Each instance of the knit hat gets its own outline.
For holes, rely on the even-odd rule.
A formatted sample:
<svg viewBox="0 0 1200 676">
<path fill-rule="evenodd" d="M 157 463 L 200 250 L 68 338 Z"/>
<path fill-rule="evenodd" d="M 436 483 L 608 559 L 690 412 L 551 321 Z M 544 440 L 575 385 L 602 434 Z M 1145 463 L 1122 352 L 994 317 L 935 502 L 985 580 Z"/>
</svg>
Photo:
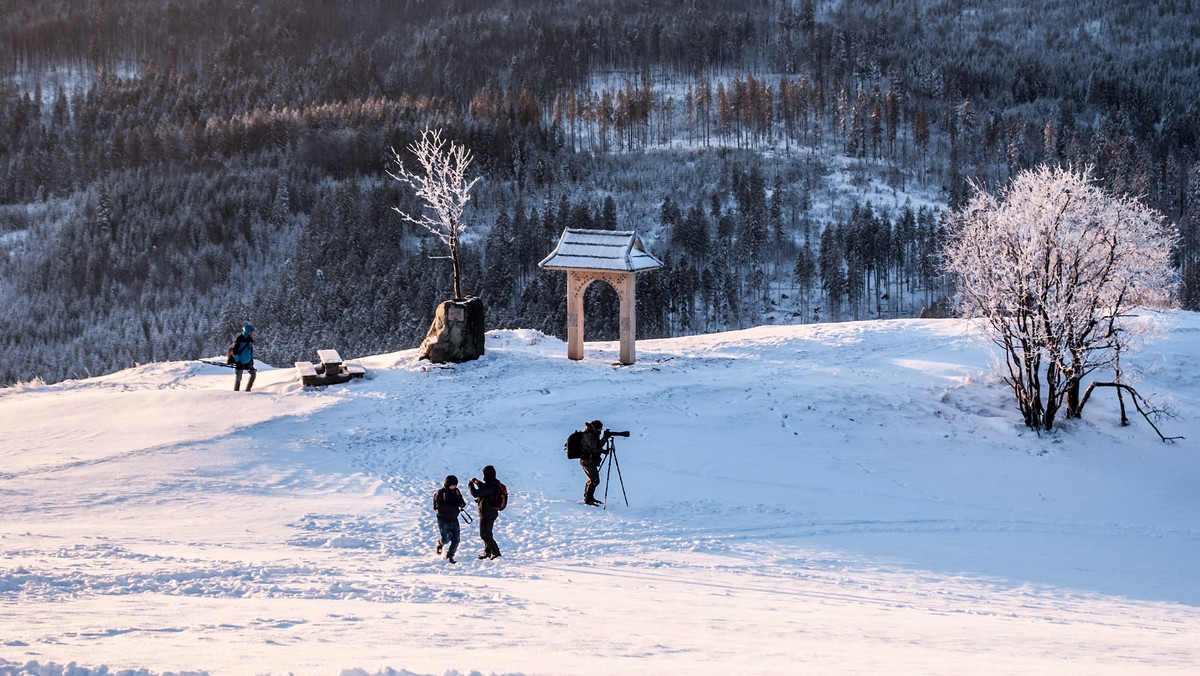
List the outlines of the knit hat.
<svg viewBox="0 0 1200 676">
<path fill-rule="evenodd" d="M 444 481 L 444 487 L 453 487 L 458 485 L 458 480 L 456 476 L 451 474 L 446 477 Z"/>
</svg>

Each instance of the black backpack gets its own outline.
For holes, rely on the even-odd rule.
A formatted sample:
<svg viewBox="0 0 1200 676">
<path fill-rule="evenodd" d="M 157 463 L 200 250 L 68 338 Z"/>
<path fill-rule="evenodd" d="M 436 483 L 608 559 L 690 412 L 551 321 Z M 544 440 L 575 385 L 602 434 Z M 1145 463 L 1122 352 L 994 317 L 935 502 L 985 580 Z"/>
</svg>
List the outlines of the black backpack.
<svg viewBox="0 0 1200 676">
<path fill-rule="evenodd" d="M 434 505 L 434 510 L 438 513 L 439 517 L 442 516 L 443 508 L 450 507 L 457 513 L 465 504 L 460 492 L 456 486 L 453 488 L 444 487 L 435 492 Z M 456 500 L 453 498 L 457 496 Z"/>
<path fill-rule="evenodd" d="M 570 434 L 564 445 L 566 450 L 566 455 L 567 459 L 579 459 L 582 455 L 582 440 L 583 432 L 576 430 Z"/>
</svg>

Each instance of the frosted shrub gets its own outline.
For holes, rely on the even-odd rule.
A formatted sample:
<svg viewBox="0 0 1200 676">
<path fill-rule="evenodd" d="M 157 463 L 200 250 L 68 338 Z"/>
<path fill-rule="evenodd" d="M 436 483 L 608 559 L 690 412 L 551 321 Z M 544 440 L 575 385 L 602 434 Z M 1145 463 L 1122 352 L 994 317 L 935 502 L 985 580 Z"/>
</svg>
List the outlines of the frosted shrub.
<svg viewBox="0 0 1200 676">
<path fill-rule="evenodd" d="M 1119 369 L 1120 350 L 1138 329 L 1124 320 L 1132 306 L 1160 306 L 1170 303 L 1174 286 L 1170 258 L 1176 230 L 1156 212 L 1131 199 L 1110 196 L 1092 183 L 1087 170 L 1042 167 L 1020 173 L 997 198 L 976 187 L 976 195 L 952 217 L 945 253 L 945 269 L 957 279 L 959 308 L 965 316 L 983 319 L 990 338 L 1004 350 L 1008 381 L 1029 428 L 1051 430 L 1058 410 L 1065 405 L 1070 418 L 1081 414 L 1080 382 L 1087 374 L 1104 365 Z"/>
</svg>

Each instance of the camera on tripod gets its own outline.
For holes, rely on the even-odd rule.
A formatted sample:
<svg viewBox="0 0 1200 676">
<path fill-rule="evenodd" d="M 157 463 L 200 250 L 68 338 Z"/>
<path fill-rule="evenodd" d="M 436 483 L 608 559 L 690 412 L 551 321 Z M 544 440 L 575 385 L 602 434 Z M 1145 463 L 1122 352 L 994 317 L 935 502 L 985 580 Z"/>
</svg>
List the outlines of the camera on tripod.
<svg viewBox="0 0 1200 676">
<path fill-rule="evenodd" d="M 630 435 L 630 431 L 616 431 L 605 429 L 603 435 L 611 437 L 615 436 L 628 438 Z"/>
</svg>

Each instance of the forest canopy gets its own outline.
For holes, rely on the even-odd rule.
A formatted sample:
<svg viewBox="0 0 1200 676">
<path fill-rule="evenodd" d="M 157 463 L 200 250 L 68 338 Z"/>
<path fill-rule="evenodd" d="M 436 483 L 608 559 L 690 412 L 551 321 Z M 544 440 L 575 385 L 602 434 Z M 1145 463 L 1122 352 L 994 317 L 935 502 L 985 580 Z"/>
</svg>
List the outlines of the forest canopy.
<svg viewBox="0 0 1200 676">
<path fill-rule="evenodd" d="M 732 6 L 715 0 L 640 2 L 349 0 L 343 2 L 33 0 L 4 3 L 0 18 L 0 294 L 9 310 L 0 319 L 0 384 L 93 375 L 144 362 L 218 355 L 244 320 L 259 326 L 260 356 L 283 365 L 330 346 L 349 356 L 414 347 L 451 286 L 451 272 L 428 234 L 398 220 L 393 209 L 418 210 L 417 198 L 386 178 L 388 148 L 406 148 L 429 126 L 473 152 L 479 184 L 463 217 L 474 225 L 460 252 L 464 291 L 484 298 L 490 327 L 525 327 L 560 335 L 565 329 L 565 280 L 536 266 L 566 226 L 635 229 L 667 266 L 639 279 L 639 334 L 669 336 L 779 322 L 910 316 L 934 310 L 952 291 L 939 265 L 946 212 L 965 203 L 972 183 L 994 189 L 1032 166 L 1088 166 L 1101 189 L 1140 200 L 1177 224 L 1181 236 L 1173 255 L 1184 307 L 1200 307 L 1200 148 L 1200 26 L 1189 2 L 837 2 L 753 0 Z M 614 338 L 612 289 L 596 284 L 588 303 L 590 339 Z"/>
</svg>

